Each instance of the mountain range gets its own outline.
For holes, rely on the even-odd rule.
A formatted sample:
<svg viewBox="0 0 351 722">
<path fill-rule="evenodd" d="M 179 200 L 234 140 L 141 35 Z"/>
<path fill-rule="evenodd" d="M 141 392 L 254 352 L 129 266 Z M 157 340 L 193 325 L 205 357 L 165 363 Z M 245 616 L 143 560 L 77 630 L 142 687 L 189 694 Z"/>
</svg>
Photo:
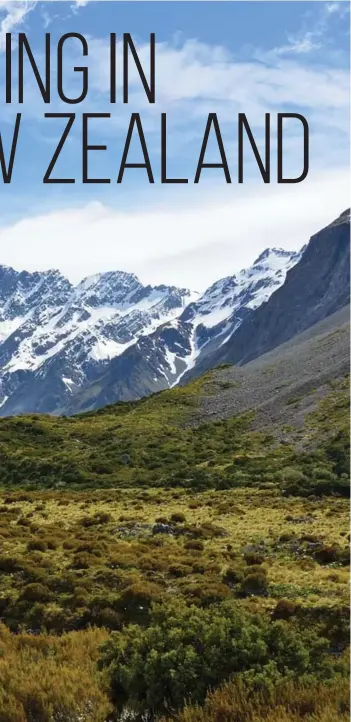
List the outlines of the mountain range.
<svg viewBox="0 0 351 722">
<path fill-rule="evenodd" d="M 216 282 L 202 294 L 173 286 L 144 286 L 134 274 L 119 271 L 97 274 L 85 279 L 75 286 L 57 270 L 30 273 L 0 266 L 0 416 L 36 412 L 68 415 L 101 407 L 114 402 L 136 399 L 187 381 L 191 377 L 219 364 L 228 363 L 243 365 L 287 341 L 345 306 L 349 299 L 349 239 L 350 213 L 346 210 L 339 218 L 313 236 L 300 252 L 291 252 L 278 248 L 265 249 L 249 268 Z"/>
</svg>

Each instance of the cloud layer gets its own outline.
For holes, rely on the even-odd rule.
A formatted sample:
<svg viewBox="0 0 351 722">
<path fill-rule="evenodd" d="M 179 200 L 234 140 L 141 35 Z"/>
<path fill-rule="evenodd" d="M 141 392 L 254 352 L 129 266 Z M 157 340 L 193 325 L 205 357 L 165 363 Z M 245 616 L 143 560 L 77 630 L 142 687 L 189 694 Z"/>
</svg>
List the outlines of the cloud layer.
<svg viewBox="0 0 351 722">
<path fill-rule="evenodd" d="M 349 191 L 348 175 L 346 171 L 329 172 L 297 186 L 277 187 L 262 186 L 260 190 L 243 186 L 200 199 L 191 205 L 185 203 L 144 211 L 121 212 L 98 203 L 91 203 L 83 207 L 58 211 L 23 220 L 0 231 L 1 258 L 3 263 L 31 270 L 58 267 L 74 281 L 99 270 L 121 269 L 138 273 L 144 282 L 182 285 L 201 290 L 217 278 L 228 275 L 252 262 L 259 252 L 268 245 L 298 250 L 307 241 L 309 236 L 334 219 L 347 206 Z"/>
<path fill-rule="evenodd" d="M 235 55 L 228 48 L 185 37 L 157 43 L 156 60 L 156 105 L 152 106 L 147 103 L 138 75 L 131 65 L 130 105 L 108 106 L 109 81 L 108 44 L 106 38 L 89 37 L 90 95 L 84 107 L 75 110 L 112 111 L 113 118 L 101 126 L 96 142 L 111 141 L 114 178 L 117 174 L 120 157 L 114 155 L 112 139 L 124 140 L 130 113 L 138 109 L 141 113 L 150 152 L 159 160 L 160 112 L 167 112 L 170 129 L 169 149 L 173 164 L 197 162 L 207 113 L 217 111 L 228 152 L 235 159 L 235 120 L 238 112 L 245 112 L 259 141 L 262 137 L 264 113 L 291 110 L 307 115 L 311 131 L 311 173 L 302 185 L 284 187 L 251 183 L 226 187 L 215 175 L 199 189 L 189 185 L 186 190 L 174 187 L 168 193 L 158 186 L 151 190 L 132 183 L 123 198 L 124 212 L 115 208 L 117 203 L 123 204 L 116 190 L 115 204 L 82 201 L 78 182 L 56 209 L 52 190 L 50 212 L 35 213 L 29 217 L 0 229 L 1 262 L 27 269 L 58 267 L 75 281 L 98 270 L 121 269 L 137 272 L 144 282 L 164 282 L 203 288 L 217 278 L 227 275 L 250 263 L 265 246 L 280 246 L 293 249 L 302 246 L 311 234 L 339 214 L 348 203 L 349 87 L 349 68 L 344 56 L 325 40 L 331 18 L 345 12 L 343 4 L 324 2 L 315 27 L 305 27 L 279 47 L 239 49 Z M 38 118 L 46 111 L 32 79 L 27 86 L 25 113 L 29 122 L 29 144 L 36 142 L 50 154 L 53 128 Z M 20 28 L 37 5 L 35 1 L 0 0 L 0 10 L 4 15 L 0 25 L 0 47 L 4 33 Z M 295 132 L 289 134 L 285 149 L 286 171 L 300 159 L 301 139 Z M 67 83 L 74 83 L 73 66 L 82 62 L 73 46 L 68 61 Z M 76 134 L 69 148 L 69 157 L 76 168 L 80 139 Z M 145 42 L 137 47 L 143 66 L 148 67 L 150 49 Z M 2 109 L 4 122 L 16 112 L 15 105 Z M 85 0 L 72 1 L 70 7 L 84 13 Z M 26 195 L 32 189 L 25 187 L 19 201 L 26 209 Z M 44 190 L 41 186 L 40 201 L 43 205 Z M 50 110 L 60 106 L 55 99 Z M 90 198 L 97 198 L 92 187 Z M 129 171 L 143 176 L 144 171 Z"/>
</svg>

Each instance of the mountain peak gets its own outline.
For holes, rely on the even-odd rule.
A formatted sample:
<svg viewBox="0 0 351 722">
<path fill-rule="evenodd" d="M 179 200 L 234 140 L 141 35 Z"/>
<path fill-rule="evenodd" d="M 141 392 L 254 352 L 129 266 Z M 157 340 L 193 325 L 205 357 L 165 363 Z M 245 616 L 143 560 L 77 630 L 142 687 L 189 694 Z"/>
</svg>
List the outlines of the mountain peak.
<svg viewBox="0 0 351 722">
<path fill-rule="evenodd" d="M 349 208 L 345 210 L 330 224 L 329 223 L 329 227 L 334 227 L 345 223 L 348 224 L 350 223 L 350 217 L 351 209 Z"/>
<path fill-rule="evenodd" d="M 269 259 L 269 257 L 284 258 L 289 258 L 294 256 L 296 252 L 283 249 L 284 248 L 270 247 L 262 252 L 256 259 L 253 264 L 253 267 L 261 263 L 265 260 Z"/>
<path fill-rule="evenodd" d="M 134 273 L 118 270 L 114 270 L 90 275 L 82 279 L 77 285 L 77 289 L 83 290 L 87 290 L 97 286 L 110 285 L 114 285 L 118 284 L 122 286 L 139 284 L 137 285 L 141 285 L 139 278 Z"/>
<path fill-rule="evenodd" d="M 265 350 L 269 345 L 264 336 L 265 326 L 279 339 L 287 337 L 286 326 L 295 330 L 305 326 L 304 316 L 320 319 L 319 302 L 323 297 L 322 309 L 333 310 L 337 299 L 339 305 L 345 302 L 346 274 L 345 246 L 349 239 L 344 213 L 332 226 L 311 239 L 307 251 L 289 251 L 278 247 L 266 248 L 249 268 L 217 281 L 200 295 L 187 290 L 162 284 L 155 286 L 143 284 L 134 273 L 118 270 L 90 275 L 74 286 L 55 269 L 31 273 L 0 266 L 0 415 L 40 411 L 58 413 L 67 410 L 71 413 L 120 399 L 128 399 L 164 389 L 211 365 L 214 359 L 229 357 L 231 345 L 243 338 L 246 346 L 235 352 L 240 360 L 258 353 L 256 319 L 266 315 L 265 308 L 275 307 L 274 297 L 285 299 L 283 313 L 279 306 L 273 320 L 267 319 L 261 334 L 261 345 Z M 339 268 L 333 275 L 337 283 L 325 283 L 331 268 Z M 297 284 L 296 279 L 302 274 L 304 280 Z"/>
</svg>

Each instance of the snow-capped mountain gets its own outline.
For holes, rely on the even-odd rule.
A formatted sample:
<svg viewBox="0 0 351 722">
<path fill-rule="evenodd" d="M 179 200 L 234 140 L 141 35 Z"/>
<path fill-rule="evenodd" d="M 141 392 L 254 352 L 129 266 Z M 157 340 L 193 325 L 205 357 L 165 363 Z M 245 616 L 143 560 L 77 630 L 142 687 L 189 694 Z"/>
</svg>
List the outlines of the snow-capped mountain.
<svg viewBox="0 0 351 722">
<path fill-rule="evenodd" d="M 250 268 L 242 270 L 237 274 L 217 281 L 197 300 L 189 304 L 180 317 L 179 323 L 191 323 L 190 344 L 190 353 L 182 357 L 185 365 L 183 374 L 196 365 L 197 361 L 212 352 L 214 344 L 218 346 L 226 342 L 239 327 L 245 318 L 262 304 L 268 300 L 272 293 L 284 283 L 287 271 L 297 263 L 304 249 L 300 252 L 290 252 L 282 249 L 272 248 L 264 251 L 254 262 Z M 173 383 L 180 381 L 178 377 Z"/>
<path fill-rule="evenodd" d="M 248 315 L 270 298 L 272 293 L 284 283 L 287 271 L 299 260 L 301 254 L 280 249 L 266 249 L 250 268 L 216 282 L 202 294 L 168 286 L 144 286 L 134 274 L 117 271 L 90 276 L 75 287 L 57 271 L 27 273 L 0 266 L 0 415 L 29 412 L 71 413 L 117 401 L 135 398 L 174 385 L 191 369 L 230 338 Z"/>
<path fill-rule="evenodd" d="M 146 335 L 153 332 L 159 325 L 176 318 L 196 295 L 185 289 L 163 286 L 143 286 L 134 274 L 115 272 L 99 274 L 85 279 L 75 287 L 57 271 L 38 273 L 17 272 L 10 268 L 0 267 L 0 399 L 4 414 L 9 410 L 45 410 L 53 412 L 64 406 L 74 392 L 101 375 L 106 364 L 133 344 L 141 334 Z"/>
</svg>

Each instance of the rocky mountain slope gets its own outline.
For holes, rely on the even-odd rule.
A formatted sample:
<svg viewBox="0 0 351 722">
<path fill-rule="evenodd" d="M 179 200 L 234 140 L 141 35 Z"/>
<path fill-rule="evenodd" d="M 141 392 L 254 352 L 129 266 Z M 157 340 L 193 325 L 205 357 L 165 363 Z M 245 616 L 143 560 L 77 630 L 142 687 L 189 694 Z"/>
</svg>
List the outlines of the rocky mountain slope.
<svg viewBox="0 0 351 722">
<path fill-rule="evenodd" d="M 328 226 L 314 235 L 310 240 L 299 261 L 288 273 L 284 284 L 241 326 L 235 334 L 202 365 L 202 369 L 225 362 L 236 364 L 244 364 L 258 357 L 292 338 L 342 308 L 349 303 L 350 291 L 350 210 L 347 210 Z"/>
<path fill-rule="evenodd" d="M 267 249 L 254 263 L 251 268 L 217 282 L 201 295 L 186 289 L 163 286 L 143 286 L 135 275 L 121 272 L 102 273 L 85 279 L 75 287 L 57 271 L 39 273 L 17 272 L 10 268 L 0 266 L 0 414 L 4 416 L 29 412 L 69 413 L 98 407 L 115 401 L 137 398 L 176 384 L 187 371 L 218 350 L 246 319 L 284 283 L 287 272 L 299 261 L 300 254 L 279 249 Z"/>
<path fill-rule="evenodd" d="M 191 423 L 208 422 L 255 410 L 253 426 L 256 430 L 271 430 L 281 439 L 288 440 L 302 428 L 307 416 L 315 411 L 322 400 L 340 386 L 347 389 L 350 361 L 350 307 L 347 305 L 278 347 L 242 366 L 225 364 L 213 370 L 207 392 L 202 394 L 197 412 Z"/>
<path fill-rule="evenodd" d="M 299 260 L 301 254 L 278 249 L 268 249 L 256 259 L 251 268 L 242 271 L 234 276 L 223 279 L 215 283 L 195 301 L 189 304 L 178 318 L 161 325 L 154 333 L 147 336 L 142 335 L 133 346 L 111 361 L 106 373 L 93 384 L 84 388 L 72 398 L 72 402 L 67 408 L 67 413 L 73 413 L 103 406 L 117 400 L 128 400 L 141 397 L 176 385 L 190 369 L 196 370 L 199 363 L 215 352 L 239 327 L 284 281 L 288 270 Z"/>
<path fill-rule="evenodd" d="M 142 396 L 181 383 L 186 383 L 189 379 L 223 363 L 245 364 L 275 348 L 343 308 L 349 303 L 350 266 L 350 211 L 345 211 L 339 218 L 313 236 L 308 245 L 304 246 L 298 255 L 275 249 L 263 252 L 250 269 L 216 283 L 198 299 L 187 306 L 179 318 L 161 327 L 153 334 L 139 339 L 137 343 L 111 362 L 105 374 L 93 384 L 77 394 L 67 408 L 69 413 L 101 407 L 119 399 L 126 400 Z"/>
<path fill-rule="evenodd" d="M 178 316 L 189 302 L 197 296 L 187 290 L 164 286 L 143 286 L 135 275 L 121 272 L 98 274 L 83 280 L 76 288 L 56 270 L 43 273 L 18 273 L 11 268 L 0 267 L 0 401 L 3 413 L 21 413 L 26 410 L 54 412 L 65 405 L 75 391 L 100 376 L 109 360 L 122 352 L 136 341 L 140 334 L 152 333 L 159 325 Z"/>
</svg>

